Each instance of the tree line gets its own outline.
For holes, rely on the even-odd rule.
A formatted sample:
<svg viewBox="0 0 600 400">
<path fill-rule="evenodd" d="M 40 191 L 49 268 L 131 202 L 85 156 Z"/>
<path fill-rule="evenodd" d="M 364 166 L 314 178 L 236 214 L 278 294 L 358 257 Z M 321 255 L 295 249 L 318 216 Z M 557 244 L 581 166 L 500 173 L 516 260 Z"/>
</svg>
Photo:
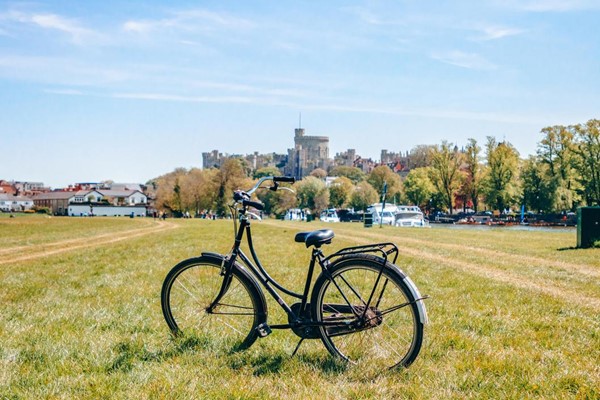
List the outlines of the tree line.
<svg viewBox="0 0 600 400">
<path fill-rule="evenodd" d="M 475 211 L 519 209 L 523 206 L 534 213 L 549 213 L 573 211 L 579 206 L 600 204 L 600 120 L 593 119 L 583 124 L 545 127 L 541 131 L 542 139 L 538 144 L 536 153 L 523 160 L 513 144 L 488 136 L 482 146 L 473 138 L 461 149 L 446 140 L 437 145 L 419 145 L 410 151 L 411 170 L 403 177 L 385 165 L 376 166 L 368 175 L 356 167 L 338 166 L 328 171 L 317 169 L 292 187 L 296 194 L 287 191 L 258 191 L 258 197 L 265 205 L 265 213 L 281 216 L 290 208 L 309 209 L 313 214 L 328 208 L 352 208 L 362 210 L 382 199 L 385 186 L 388 202 L 418 205 L 428 211 L 439 210 L 451 213 L 468 209 Z M 207 209 L 220 216 L 225 214 L 234 190 L 249 188 L 260 177 L 281 174 L 276 167 L 261 168 L 254 171 L 241 159 L 230 158 L 226 160 L 219 169 L 180 168 L 149 181 L 147 185 L 158 209 L 177 214 L 188 212 L 195 215 Z M 336 177 L 328 187 L 325 182 L 325 176 Z"/>
</svg>

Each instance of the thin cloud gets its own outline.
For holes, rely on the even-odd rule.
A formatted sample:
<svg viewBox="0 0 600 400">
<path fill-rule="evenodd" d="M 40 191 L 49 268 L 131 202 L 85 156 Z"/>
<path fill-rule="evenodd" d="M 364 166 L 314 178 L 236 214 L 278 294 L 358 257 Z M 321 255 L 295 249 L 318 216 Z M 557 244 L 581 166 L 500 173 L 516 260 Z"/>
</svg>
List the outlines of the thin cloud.
<svg viewBox="0 0 600 400">
<path fill-rule="evenodd" d="M 86 38 L 99 36 L 98 34 L 92 30 L 84 27 L 76 20 L 64 17 L 57 14 L 47 13 L 27 13 L 16 11 L 12 11 L 2 15 L 0 19 L 4 20 L 37 27 L 42 29 L 58 31 L 66 34 L 70 36 L 73 42 L 80 43 Z"/>
<path fill-rule="evenodd" d="M 250 97 L 236 96 L 190 96 L 156 93 L 115 93 L 110 96 L 119 99 L 149 100 L 160 101 L 187 102 L 185 103 L 237 103 L 252 104 L 261 103 L 260 99 Z"/>
<path fill-rule="evenodd" d="M 523 11 L 536 12 L 567 12 L 589 10 L 596 10 L 600 9 L 600 3 L 596 0 L 514 0 L 512 1 L 497 1 L 498 4 L 503 7 L 507 7 Z"/>
<path fill-rule="evenodd" d="M 522 35 L 525 31 L 521 29 L 516 28 L 512 28 L 497 26 L 487 26 L 480 29 L 481 34 L 475 38 L 475 40 L 486 41 L 496 40 L 512 36 Z"/>
<path fill-rule="evenodd" d="M 44 91 L 45 93 L 54 94 L 66 95 L 73 96 L 81 96 L 85 95 L 85 93 L 79 90 L 71 89 L 45 89 Z"/>
<path fill-rule="evenodd" d="M 121 99 L 194 103 L 254 104 L 252 105 L 287 107 L 293 109 L 340 112 L 347 113 L 382 114 L 392 115 L 430 118 L 475 121 L 485 121 L 503 123 L 511 123 L 541 125 L 548 118 L 527 115 L 487 112 L 475 112 L 462 110 L 430 109 L 403 107 L 388 107 L 377 105 L 347 105 L 333 99 L 328 100 L 322 104 L 318 104 L 318 99 L 314 99 L 310 103 L 292 102 L 270 97 L 224 96 L 189 96 L 160 93 L 114 93 L 109 97 Z"/>
<path fill-rule="evenodd" d="M 476 53 L 467 53 L 459 51 L 450 51 L 452 52 L 439 53 L 435 53 L 431 55 L 432 58 L 441 62 L 463 68 L 477 70 L 490 70 L 498 68 L 495 65 Z"/>
<path fill-rule="evenodd" d="M 184 31 L 204 31 L 217 28 L 232 29 L 251 29 L 256 25 L 248 20 L 224 14 L 217 13 L 204 10 L 190 10 L 186 11 L 179 11 L 171 13 L 171 17 L 149 20 L 128 20 L 121 26 L 124 31 L 142 34 L 147 34 L 152 32 L 165 30 Z"/>
</svg>

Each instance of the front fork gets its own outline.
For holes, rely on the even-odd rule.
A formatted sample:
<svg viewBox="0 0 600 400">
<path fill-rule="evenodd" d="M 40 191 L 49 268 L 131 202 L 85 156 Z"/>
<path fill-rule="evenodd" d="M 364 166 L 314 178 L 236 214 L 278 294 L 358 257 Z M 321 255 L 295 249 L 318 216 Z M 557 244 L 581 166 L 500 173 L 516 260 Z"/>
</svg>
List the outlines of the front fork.
<svg viewBox="0 0 600 400">
<path fill-rule="evenodd" d="M 233 270 L 237 256 L 236 252 L 232 252 L 231 255 L 224 256 L 221 263 L 221 270 L 220 275 L 223 276 L 223 279 L 219 292 L 215 298 L 211 303 L 206 309 L 207 314 L 212 314 L 219 303 L 227 291 L 231 283 L 233 274 Z"/>
</svg>

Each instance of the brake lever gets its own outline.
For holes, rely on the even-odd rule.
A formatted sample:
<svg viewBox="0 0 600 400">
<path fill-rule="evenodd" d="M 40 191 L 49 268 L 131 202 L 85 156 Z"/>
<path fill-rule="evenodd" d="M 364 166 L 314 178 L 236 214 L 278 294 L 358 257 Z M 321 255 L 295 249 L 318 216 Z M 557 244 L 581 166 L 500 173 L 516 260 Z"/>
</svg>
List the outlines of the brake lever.
<svg viewBox="0 0 600 400">
<path fill-rule="evenodd" d="M 285 190 L 290 191 L 290 192 L 295 194 L 296 192 L 292 189 L 288 187 L 281 186 L 277 189 L 280 190 Z"/>
<path fill-rule="evenodd" d="M 251 216 L 260 221 L 262 221 L 262 218 L 258 215 L 254 213 L 247 211 L 246 210 L 246 214 L 247 214 Z"/>
</svg>

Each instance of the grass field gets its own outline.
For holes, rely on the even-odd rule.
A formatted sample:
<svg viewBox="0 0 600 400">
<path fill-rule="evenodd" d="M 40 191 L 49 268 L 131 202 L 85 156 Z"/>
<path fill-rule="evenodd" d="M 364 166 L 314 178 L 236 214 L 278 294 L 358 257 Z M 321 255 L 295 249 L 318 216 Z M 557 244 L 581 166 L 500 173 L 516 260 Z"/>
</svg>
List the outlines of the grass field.
<svg viewBox="0 0 600 400">
<path fill-rule="evenodd" d="M 80 398 L 333 399 L 443 399 L 600 398 L 600 249 L 575 249 L 575 231 L 522 231 L 507 229 L 434 229 L 364 228 L 358 224 L 291 223 L 271 220 L 253 223 L 255 243 L 264 263 L 283 284 L 300 289 L 310 254 L 303 245 L 292 242 L 296 231 L 332 227 L 337 235 L 327 252 L 349 245 L 391 240 L 401 247 L 399 265 L 430 298 L 426 303 L 430 319 L 420 357 L 409 369 L 377 374 L 334 362 L 318 340 L 306 341 L 295 358 L 290 357 L 298 338 L 288 331 L 277 331 L 242 353 L 227 353 L 209 346 L 171 339 L 160 309 L 160 289 L 165 275 L 176 262 L 208 250 L 227 253 L 233 240 L 231 221 L 181 220 L 159 221 L 123 218 L 52 218 L 36 216 L 0 217 L 0 399 Z M 270 323 L 285 321 L 277 304 L 269 300 Z"/>
</svg>

